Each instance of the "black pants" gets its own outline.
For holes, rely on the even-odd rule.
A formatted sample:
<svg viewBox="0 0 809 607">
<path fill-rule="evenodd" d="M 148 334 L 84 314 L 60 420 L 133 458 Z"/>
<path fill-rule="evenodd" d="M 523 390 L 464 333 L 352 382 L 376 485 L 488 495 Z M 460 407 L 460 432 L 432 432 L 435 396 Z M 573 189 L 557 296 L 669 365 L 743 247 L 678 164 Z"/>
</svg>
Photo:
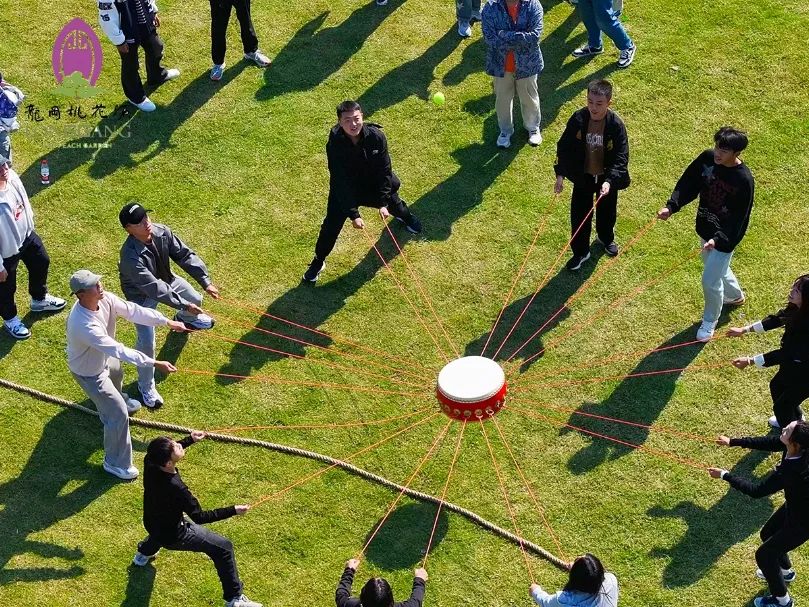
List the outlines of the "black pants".
<svg viewBox="0 0 809 607">
<path fill-rule="evenodd" d="M 201 552 L 211 558 L 217 571 L 222 587 L 224 600 L 228 601 L 241 595 L 242 587 L 237 568 L 233 546 L 230 540 L 211 531 L 200 525 L 186 520 L 183 524 L 183 530 L 177 540 L 173 543 L 165 544 L 148 535 L 138 546 L 138 551 L 142 554 L 149 556 L 154 555 L 161 548 L 179 551 Z"/>
<path fill-rule="evenodd" d="M 210 0 L 211 12 L 211 37 L 212 41 L 211 54 L 214 65 L 220 65 L 224 63 L 226 48 L 226 34 L 231 13 L 231 9 L 235 8 L 237 18 L 239 22 L 244 54 L 255 52 L 258 48 L 258 40 L 253 25 L 251 15 L 251 0 Z"/>
<path fill-rule="evenodd" d="M 582 256 L 587 254 L 590 248 L 591 226 L 592 217 L 587 217 L 594 204 L 594 200 L 603 183 L 603 175 L 597 178 L 590 178 L 586 176 L 574 185 L 571 200 L 571 235 L 575 234 L 572 239 L 571 248 L 574 254 Z M 617 202 L 618 190 L 611 188 L 610 192 L 599 202 L 595 211 L 596 221 L 596 232 L 600 240 L 606 245 L 614 241 L 614 229 L 617 218 Z"/>
<path fill-rule="evenodd" d="M 323 260 L 331 253 L 344 224 L 348 217 L 342 209 L 337 209 L 330 203 L 327 209 L 327 214 L 323 221 L 315 247 L 315 254 L 318 259 Z M 391 200 L 387 205 L 388 211 L 395 217 L 401 218 L 406 222 L 410 221 L 411 214 L 405 202 L 399 197 L 398 193 L 394 191 L 391 196 Z M 363 205 L 374 208 L 380 208 L 385 205 L 378 203 L 368 203 Z"/>
<path fill-rule="evenodd" d="M 164 43 L 156 32 L 147 37 L 140 43 L 128 43 L 128 53 L 121 54 L 121 81 L 125 97 L 136 104 L 142 102 L 146 96 L 140 74 L 139 67 L 139 56 L 138 49 L 142 46 L 144 51 L 147 81 L 150 85 L 158 85 L 165 81 L 167 73 L 167 69 L 160 64 L 163 58 Z"/>
<path fill-rule="evenodd" d="M 802 374 L 800 370 L 791 370 L 781 367 L 769 384 L 771 396 L 773 401 L 773 411 L 782 429 L 791 422 L 800 419 L 802 414 L 801 403 L 809 397 L 809 382 L 806 377 L 805 370 Z"/>
<path fill-rule="evenodd" d="M 787 588 L 780 569 L 791 569 L 791 562 L 787 553 L 797 548 L 809 539 L 809 525 L 799 526 L 789 522 L 787 506 L 783 504 L 770 518 L 761 529 L 760 536 L 763 543 L 757 550 L 755 555 L 757 564 L 766 578 L 770 592 L 773 596 L 780 597 L 787 595 Z"/>
<path fill-rule="evenodd" d="M 37 233 L 33 231 L 23 242 L 19 253 L 9 258 L 3 259 L 3 264 L 8 274 L 6 280 L 0 284 L 0 315 L 5 320 L 9 320 L 17 316 L 17 309 L 14 299 L 16 289 L 17 271 L 20 260 L 28 270 L 29 280 L 29 293 L 32 299 L 40 300 L 44 298 L 47 292 L 46 284 L 50 260 L 44 245 Z"/>
</svg>

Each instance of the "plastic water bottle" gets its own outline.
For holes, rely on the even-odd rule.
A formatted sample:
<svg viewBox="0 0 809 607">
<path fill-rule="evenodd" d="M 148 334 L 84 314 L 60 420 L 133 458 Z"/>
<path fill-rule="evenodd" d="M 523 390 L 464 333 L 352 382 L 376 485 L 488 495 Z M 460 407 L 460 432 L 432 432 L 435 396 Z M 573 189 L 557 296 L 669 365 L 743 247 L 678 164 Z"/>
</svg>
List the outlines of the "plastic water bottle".
<svg viewBox="0 0 809 607">
<path fill-rule="evenodd" d="M 49 167 L 47 159 L 41 159 L 40 170 L 41 183 L 44 185 L 50 185 L 50 174 Z"/>
</svg>

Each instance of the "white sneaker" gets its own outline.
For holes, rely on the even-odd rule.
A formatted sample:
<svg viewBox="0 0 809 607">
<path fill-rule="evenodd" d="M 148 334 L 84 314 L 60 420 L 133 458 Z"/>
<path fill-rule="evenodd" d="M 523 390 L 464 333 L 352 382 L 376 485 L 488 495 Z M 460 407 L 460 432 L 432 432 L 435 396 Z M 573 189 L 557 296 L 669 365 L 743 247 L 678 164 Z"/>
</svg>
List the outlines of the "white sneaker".
<svg viewBox="0 0 809 607">
<path fill-rule="evenodd" d="M 472 30 L 471 25 L 469 21 L 464 21 L 458 20 L 458 33 L 460 37 L 465 38 L 469 38 L 472 34 Z"/>
<path fill-rule="evenodd" d="M 213 81 L 220 81 L 223 76 L 225 63 L 217 65 L 215 64 L 212 68 L 210 74 L 210 79 Z"/>
<path fill-rule="evenodd" d="M 226 607 L 262 607 L 264 606 L 260 603 L 251 600 L 245 595 L 243 594 L 237 597 L 226 602 Z"/>
<path fill-rule="evenodd" d="M 213 318 L 205 314 L 199 314 L 190 320 L 180 317 L 179 311 L 174 317 L 174 320 L 179 321 L 184 323 L 188 329 L 195 330 L 207 330 L 213 328 L 215 322 Z"/>
<path fill-rule="evenodd" d="M 151 112 L 156 110 L 156 106 L 148 97 L 144 97 L 144 100 L 139 103 L 129 100 L 129 102 L 133 104 L 136 108 L 144 112 Z"/>
<path fill-rule="evenodd" d="M 781 428 L 776 416 L 775 415 L 768 417 L 768 423 L 771 427 L 775 429 L 779 429 Z"/>
<path fill-rule="evenodd" d="M 789 569 L 787 570 L 781 569 L 781 572 L 786 583 L 792 583 L 796 578 L 796 573 L 794 569 Z M 763 573 L 760 569 L 756 569 L 756 577 L 762 580 L 766 580 L 766 579 Z"/>
<path fill-rule="evenodd" d="M 18 340 L 23 340 L 29 338 L 31 334 L 30 330 L 26 327 L 19 317 L 15 315 L 15 317 L 4 322 L 4 328 L 12 337 Z"/>
<path fill-rule="evenodd" d="M 132 561 L 134 565 L 142 567 L 147 565 L 150 561 L 154 560 L 159 552 L 159 549 L 158 552 L 152 555 L 145 555 L 138 551 L 135 554 Z"/>
<path fill-rule="evenodd" d="M 138 469 L 133 466 L 131 466 L 126 469 L 121 468 L 110 465 L 106 460 L 104 460 L 102 466 L 105 471 L 123 480 L 135 480 L 139 475 Z"/>
<path fill-rule="evenodd" d="M 529 131 L 529 136 L 528 141 L 531 146 L 537 146 L 541 144 L 543 140 L 542 136 L 538 128 L 537 130 L 533 131 Z"/>
<path fill-rule="evenodd" d="M 263 54 L 259 49 L 251 53 L 247 53 L 243 56 L 248 60 L 254 62 L 257 66 L 262 67 L 268 67 L 271 63 L 271 59 L 267 56 Z"/>
<path fill-rule="evenodd" d="M 64 308 L 66 304 L 65 300 L 46 293 L 45 297 L 41 300 L 33 300 L 32 298 L 30 308 L 32 312 L 43 312 L 58 311 Z"/>
<path fill-rule="evenodd" d="M 146 391 L 142 391 L 139 387 L 139 391 L 141 396 L 142 404 L 148 408 L 153 409 L 160 408 L 164 403 L 164 401 L 154 385 Z"/>
<path fill-rule="evenodd" d="M 129 397 L 128 395 L 124 395 L 125 400 L 127 408 L 128 414 L 133 414 L 141 408 L 141 403 L 138 401 Z"/>
<path fill-rule="evenodd" d="M 700 326 L 696 334 L 696 339 L 699 341 L 704 343 L 710 341 L 714 335 L 716 323 L 707 323 L 703 321 Z"/>
<path fill-rule="evenodd" d="M 180 70 L 176 68 L 170 68 L 172 69 L 168 69 L 165 77 L 164 82 L 167 82 L 174 79 L 178 78 L 180 75 Z"/>
<path fill-rule="evenodd" d="M 496 143 L 497 147 L 505 149 L 510 147 L 511 143 L 511 135 L 503 132 L 501 132 L 498 137 Z"/>
</svg>

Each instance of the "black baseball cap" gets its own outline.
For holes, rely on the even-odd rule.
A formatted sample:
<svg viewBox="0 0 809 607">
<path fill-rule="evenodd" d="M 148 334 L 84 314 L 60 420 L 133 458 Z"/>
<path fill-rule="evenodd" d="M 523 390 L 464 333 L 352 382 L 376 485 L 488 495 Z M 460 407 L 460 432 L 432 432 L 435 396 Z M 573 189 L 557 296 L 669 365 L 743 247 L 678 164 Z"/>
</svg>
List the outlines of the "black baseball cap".
<svg viewBox="0 0 809 607">
<path fill-rule="evenodd" d="M 140 203 L 132 201 L 126 204 L 119 213 L 119 220 L 123 228 L 131 224 L 139 224 L 148 213 L 153 211 L 149 209 L 145 209 Z"/>
</svg>

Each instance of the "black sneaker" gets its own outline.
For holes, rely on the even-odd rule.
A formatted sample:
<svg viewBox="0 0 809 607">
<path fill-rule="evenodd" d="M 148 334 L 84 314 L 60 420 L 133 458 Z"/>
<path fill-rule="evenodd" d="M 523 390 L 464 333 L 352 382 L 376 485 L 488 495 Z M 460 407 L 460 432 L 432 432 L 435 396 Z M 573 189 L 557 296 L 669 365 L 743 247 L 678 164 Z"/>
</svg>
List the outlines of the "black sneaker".
<svg viewBox="0 0 809 607">
<path fill-rule="evenodd" d="M 580 269 L 584 262 L 590 258 L 590 252 L 583 256 L 578 255 L 574 255 L 566 264 L 566 268 L 571 271 L 576 271 Z"/>
<path fill-rule="evenodd" d="M 316 282 L 320 274 L 326 266 L 325 261 L 320 260 L 316 257 L 314 257 L 308 268 L 302 277 L 303 281 L 312 282 L 312 283 Z"/>
<path fill-rule="evenodd" d="M 420 234 L 422 231 L 422 225 L 418 218 L 411 213 L 408 220 L 398 217 L 396 217 L 397 220 L 404 224 L 407 231 L 413 234 Z"/>
<path fill-rule="evenodd" d="M 618 68 L 626 68 L 633 62 L 636 52 L 636 48 L 633 44 L 633 46 L 626 50 L 620 51 L 619 58 L 617 64 Z"/>
<path fill-rule="evenodd" d="M 573 57 L 578 58 L 582 58 L 597 55 L 603 53 L 603 47 L 591 47 L 587 44 L 584 45 L 576 49 L 571 53 Z"/>
<path fill-rule="evenodd" d="M 597 237 L 595 242 L 603 246 L 606 254 L 611 257 L 616 257 L 619 253 L 620 249 L 615 240 L 608 244 L 604 244 L 602 240 Z"/>
<path fill-rule="evenodd" d="M 793 599 L 791 597 L 786 604 L 782 605 L 777 598 L 771 595 L 767 595 L 760 597 L 756 597 L 754 600 L 754 607 L 793 607 L 794 603 Z"/>
</svg>

